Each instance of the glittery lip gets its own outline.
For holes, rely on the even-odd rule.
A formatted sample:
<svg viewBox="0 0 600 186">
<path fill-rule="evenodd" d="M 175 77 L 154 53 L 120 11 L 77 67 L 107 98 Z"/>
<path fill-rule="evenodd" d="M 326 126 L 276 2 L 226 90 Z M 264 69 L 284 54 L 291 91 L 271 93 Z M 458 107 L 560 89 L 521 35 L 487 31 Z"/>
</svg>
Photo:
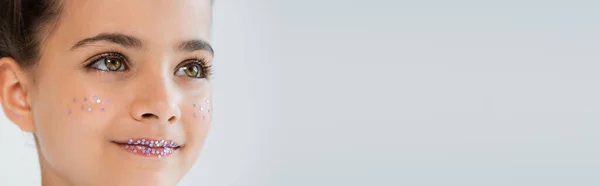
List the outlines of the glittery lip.
<svg viewBox="0 0 600 186">
<path fill-rule="evenodd" d="M 177 151 L 181 146 L 177 144 L 174 140 L 169 140 L 154 138 L 132 138 L 125 141 L 114 141 L 113 143 L 117 144 L 123 149 L 131 153 L 136 154 L 143 156 L 161 159 L 170 155 Z"/>
</svg>

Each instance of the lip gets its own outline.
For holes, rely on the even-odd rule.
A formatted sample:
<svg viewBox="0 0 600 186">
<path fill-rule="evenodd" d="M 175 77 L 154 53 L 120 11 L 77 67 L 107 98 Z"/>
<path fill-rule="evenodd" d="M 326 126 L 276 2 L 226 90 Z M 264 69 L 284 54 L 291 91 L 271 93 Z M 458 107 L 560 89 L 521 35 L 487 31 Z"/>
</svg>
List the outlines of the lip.
<svg viewBox="0 0 600 186">
<path fill-rule="evenodd" d="M 179 150 L 181 147 L 176 141 L 168 139 L 156 138 L 132 138 L 127 140 L 121 141 L 111 141 L 122 149 L 130 153 L 144 157 L 157 158 L 159 159 L 167 157 Z"/>
</svg>

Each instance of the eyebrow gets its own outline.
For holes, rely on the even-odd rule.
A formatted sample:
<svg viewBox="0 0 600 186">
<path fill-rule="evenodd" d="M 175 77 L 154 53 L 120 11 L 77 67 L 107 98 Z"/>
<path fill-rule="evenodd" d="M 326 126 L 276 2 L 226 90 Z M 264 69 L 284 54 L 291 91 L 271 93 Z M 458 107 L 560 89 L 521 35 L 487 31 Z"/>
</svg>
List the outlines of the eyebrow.
<svg viewBox="0 0 600 186">
<path fill-rule="evenodd" d="M 119 33 L 102 33 L 93 37 L 87 38 L 80 41 L 75 44 L 70 50 L 74 50 L 96 42 L 105 41 L 117 44 L 127 48 L 132 48 L 141 49 L 143 45 L 142 40 L 136 37 Z M 192 52 L 200 50 L 208 51 L 212 55 L 214 55 L 214 51 L 210 44 L 203 40 L 196 39 L 184 41 L 176 45 L 175 49 L 178 51 L 188 52 Z"/>
<path fill-rule="evenodd" d="M 213 49 L 209 43 L 205 41 L 201 40 L 189 40 L 187 41 L 181 42 L 176 48 L 177 51 L 191 52 L 199 50 L 202 50 L 210 52 L 211 55 L 214 55 L 214 53 Z"/>
<path fill-rule="evenodd" d="M 129 48 L 135 48 L 140 49 L 142 46 L 142 41 L 139 39 L 135 37 L 123 34 L 115 33 L 101 33 L 96 36 L 84 39 L 76 43 L 70 50 L 74 50 L 96 42 L 105 41 L 111 42 Z"/>
</svg>

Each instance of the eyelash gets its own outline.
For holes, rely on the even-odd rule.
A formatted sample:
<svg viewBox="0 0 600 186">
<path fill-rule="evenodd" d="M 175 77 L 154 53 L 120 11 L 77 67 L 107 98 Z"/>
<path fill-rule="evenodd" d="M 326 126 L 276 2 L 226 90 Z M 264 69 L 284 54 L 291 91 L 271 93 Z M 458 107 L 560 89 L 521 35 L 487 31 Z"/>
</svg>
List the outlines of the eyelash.
<svg viewBox="0 0 600 186">
<path fill-rule="evenodd" d="M 96 56 L 90 59 L 88 63 L 85 67 L 88 69 L 97 70 L 107 72 L 122 72 L 126 71 L 130 68 L 128 60 L 125 56 L 117 52 L 107 52 Z M 195 63 L 200 67 L 200 77 L 189 77 L 192 78 L 199 79 L 212 77 L 213 72 L 212 69 L 212 65 L 208 65 L 204 58 L 194 58 L 190 59 L 187 59 L 181 64 L 177 66 L 175 74 L 180 68 Z M 125 69 L 117 71 L 108 70 L 104 70 L 92 67 L 101 60 L 108 57 L 117 57 L 121 59 Z M 185 76 L 188 77 L 190 76 Z"/>
<path fill-rule="evenodd" d="M 188 65 L 191 64 L 197 64 L 200 68 L 200 77 L 189 77 L 192 78 L 200 79 L 205 78 L 210 79 L 210 78 L 212 75 L 212 65 L 208 65 L 208 64 L 204 58 L 191 58 L 193 59 L 188 59 L 184 60 L 184 63 L 183 63 L 176 68 L 176 71 L 183 67 Z"/>
<path fill-rule="evenodd" d="M 108 52 L 101 54 L 94 57 L 87 61 L 89 61 L 89 62 L 85 67 L 89 69 L 98 70 L 108 72 L 121 72 L 125 71 L 130 68 L 129 67 L 127 58 L 119 53 L 115 52 Z M 121 59 L 122 59 L 123 64 L 122 65 L 124 66 L 125 70 L 119 71 L 104 70 L 93 67 L 95 64 L 99 62 L 99 60 L 106 58 L 108 57 L 117 57 Z"/>
</svg>

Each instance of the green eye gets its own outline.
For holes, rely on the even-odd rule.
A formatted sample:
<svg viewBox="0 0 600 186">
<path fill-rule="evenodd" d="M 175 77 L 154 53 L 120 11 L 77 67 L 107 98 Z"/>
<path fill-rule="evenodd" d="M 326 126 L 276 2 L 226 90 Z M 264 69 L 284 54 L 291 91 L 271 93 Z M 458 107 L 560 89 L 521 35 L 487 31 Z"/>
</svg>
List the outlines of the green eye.
<svg viewBox="0 0 600 186">
<path fill-rule="evenodd" d="M 178 68 L 178 69 L 175 74 L 176 75 L 181 76 L 185 76 L 195 78 L 201 78 L 202 76 L 202 69 L 200 64 L 192 62 Z"/>
<path fill-rule="evenodd" d="M 116 71 L 120 69 L 122 66 L 123 65 L 121 59 L 115 58 L 106 58 L 105 60 L 105 64 L 108 69 L 112 71 Z"/>
<path fill-rule="evenodd" d="M 126 58 L 121 55 L 116 53 L 107 53 L 101 55 L 94 60 L 93 61 L 89 66 L 91 68 L 104 71 L 122 71 L 126 70 L 125 59 Z"/>
</svg>

